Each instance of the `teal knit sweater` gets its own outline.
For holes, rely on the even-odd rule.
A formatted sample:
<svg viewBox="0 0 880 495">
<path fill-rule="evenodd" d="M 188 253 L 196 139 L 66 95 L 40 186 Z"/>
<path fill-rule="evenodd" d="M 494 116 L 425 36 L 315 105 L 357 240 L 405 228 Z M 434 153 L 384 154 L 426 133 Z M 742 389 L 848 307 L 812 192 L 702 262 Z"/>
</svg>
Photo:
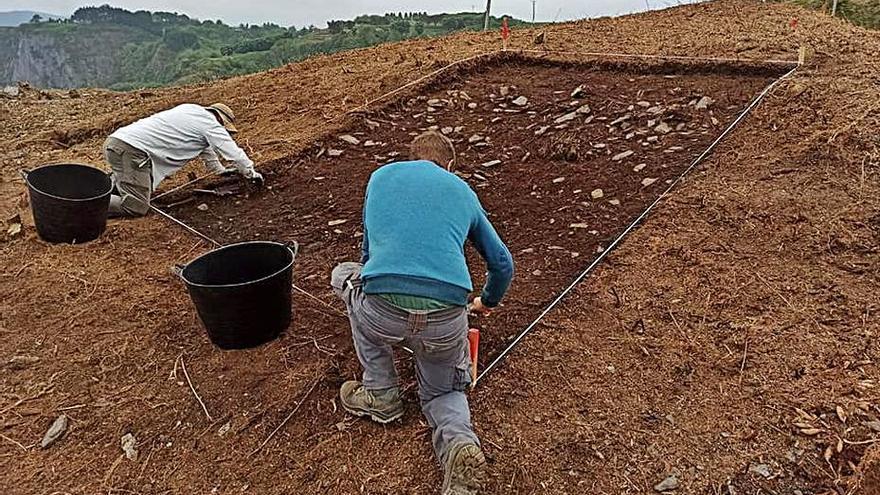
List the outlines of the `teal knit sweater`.
<svg viewBox="0 0 880 495">
<path fill-rule="evenodd" d="M 368 294 L 402 294 L 429 298 L 455 305 L 465 306 L 473 288 L 464 253 L 465 240 L 470 240 L 487 264 L 489 276 L 481 293 L 483 303 L 490 308 L 498 305 L 508 288 L 513 277 L 514 267 L 511 254 L 494 229 L 473 190 L 457 176 L 428 161 L 412 161 L 385 165 L 373 173 L 368 184 L 364 209 L 363 271 L 364 292 Z"/>
</svg>

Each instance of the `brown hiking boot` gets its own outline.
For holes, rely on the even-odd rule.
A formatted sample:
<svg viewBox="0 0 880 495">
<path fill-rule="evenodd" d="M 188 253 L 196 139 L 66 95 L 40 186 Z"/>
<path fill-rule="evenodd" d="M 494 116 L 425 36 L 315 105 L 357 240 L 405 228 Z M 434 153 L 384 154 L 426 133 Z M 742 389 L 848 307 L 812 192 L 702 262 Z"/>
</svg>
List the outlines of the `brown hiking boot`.
<svg viewBox="0 0 880 495">
<path fill-rule="evenodd" d="M 444 462 L 444 479 L 440 495 L 476 495 L 485 481 L 486 473 L 486 460 L 481 450 L 476 444 L 463 442 L 451 445 Z"/>
<path fill-rule="evenodd" d="M 402 417 L 404 413 L 404 406 L 399 396 L 399 392 L 396 388 L 378 392 L 368 390 L 358 381 L 346 381 L 340 388 L 340 402 L 346 411 L 357 416 L 368 417 L 381 424 L 387 424 Z"/>
</svg>

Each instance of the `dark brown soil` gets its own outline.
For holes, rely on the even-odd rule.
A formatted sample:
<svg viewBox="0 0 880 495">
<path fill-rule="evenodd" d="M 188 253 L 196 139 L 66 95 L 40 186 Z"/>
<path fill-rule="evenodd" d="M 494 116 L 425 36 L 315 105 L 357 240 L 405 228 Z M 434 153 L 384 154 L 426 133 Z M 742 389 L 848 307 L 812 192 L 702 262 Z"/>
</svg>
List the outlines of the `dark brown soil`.
<svg viewBox="0 0 880 495">
<path fill-rule="evenodd" d="M 127 93 L 28 91 L 17 100 L 0 100 L 0 209 L 4 220 L 22 212 L 26 227 L 0 244 L 0 486 L 10 494 L 173 493 L 435 493 L 439 478 L 429 445 L 427 427 L 413 404 L 402 422 L 385 428 L 345 417 L 334 400 L 337 383 L 358 373 L 340 308 L 326 289 L 326 275 L 336 261 L 357 256 L 360 197 L 368 173 L 390 157 L 391 146 L 355 150 L 335 138 L 346 132 L 368 132 L 365 120 L 340 117 L 371 99 L 459 59 L 498 49 L 498 34 L 461 33 L 442 40 L 419 40 L 313 59 L 269 72 L 197 86 Z M 644 15 L 548 26 L 542 47 L 530 44 L 537 30 L 514 30 L 513 48 L 537 48 L 555 62 L 590 61 L 558 50 L 791 60 L 803 44 L 814 58 L 781 86 L 559 307 L 551 314 L 471 396 L 474 421 L 490 460 L 489 493 L 648 493 L 670 473 L 678 476 L 681 494 L 850 494 L 877 492 L 867 483 L 880 413 L 877 385 L 880 248 L 880 106 L 876 83 L 880 68 L 880 36 L 784 3 L 725 0 Z M 168 268 L 209 248 L 158 217 L 111 223 L 103 238 L 86 246 L 50 246 L 38 240 L 28 217 L 18 170 L 63 159 L 101 164 L 100 143 L 110 129 L 183 101 L 228 101 L 243 121 L 239 141 L 269 174 L 273 189 L 247 197 L 210 200 L 207 213 L 186 205 L 169 209 L 225 241 L 261 235 L 306 242 L 296 281 L 331 306 L 295 292 L 296 326 L 280 341 L 246 352 L 220 352 L 207 341 L 183 288 Z M 458 141 L 480 132 L 493 138 L 487 149 L 467 149 L 461 170 L 480 194 L 518 259 L 519 275 L 505 307 L 480 325 L 485 330 L 484 360 L 535 315 L 550 297 L 705 145 L 671 133 L 664 147 L 685 147 L 668 155 L 637 147 L 649 166 L 637 175 L 635 157 L 614 164 L 591 145 L 600 140 L 613 149 L 635 143 L 593 121 L 538 138 L 522 129 L 560 110 L 549 79 L 510 81 L 515 65 L 487 72 L 460 75 L 426 92 L 447 99 L 446 89 L 473 89 L 478 111 L 436 111 L 439 127 L 464 121 Z M 616 88 L 589 102 L 597 116 L 611 116 L 639 100 L 635 86 L 707 94 L 718 101 L 712 108 L 721 124 L 704 129 L 706 113 L 684 108 L 683 120 L 701 141 L 715 135 L 735 112 L 719 101 L 739 106 L 766 83 L 753 76 L 682 71 L 678 80 L 604 70 L 557 71 L 558 87 L 592 80 Z M 397 152 L 426 121 L 413 117 L 427 106 L 412 95 L 372 116 L 396 122 L 406 133 L 384 123 L 360 137 L 393 143 Z M 500 106 L 485 96 L 503 84 L 532 91 L 528 109 L 548 114 L 506 114 L 497 124 L 474 120 Z M 71 419 L 67 435 L 46 450 L 38 447 L 44 431 L 62 412 Z M 315 383 L 316 387 L 295 416 L 260 451 L 256 451 Z M 138 460 L 125 459 L 119 441 L 128 432 L 138 440 Z M 206 417 L 182 375 L 180 356 L 212 419 Z M 340 159 L 315 158 L 321 147 L 344 150 Z M 637 185 L 645 175 L 662 179 L 644 190 Z M 685 94 L 654 98 L 669 106 Z M 603 187 L 604 199 L 588 198 L 594 187 Z M 503 164 L 490 169 L 479 165 L 497 157 Z"/>
<path fill-rule="evenodd" d="M 277 164 L 267 174 L 270 190 L 221 198 L 184 191 L 170 195 L 163 202 L 174 205 L 168 212 L 222 244 L 255 239 L 298 241 L 303 249 L 296 268 L 301 287 L 326 301 L 332 301 L 326 276 L 337 262 L 358 259 L 362 233 L 360 221 L 363 195 L 370 173 L 386 162 L 408 158 L 408 144 L 416 134 L 429 129 L 445 131 L 458 146 L 458 174 L 472 185 L 516 258 L 517 279 L 498 317 L 474 323 L 482 328 L 483 360 L 488 361 L 504 343 L 516 334 L 673 181 L 722 131 L 771 80 L 767 70 L 751 77 L 745 68 L 740 75 L 687 74 L 685 68 L 621 66 L 611 70 L 590 66 L 557 66 L 522 62 L 484 68 L 479 72 L 362 117 L 360 124 L 323 138 L 303 154 Z M 318 321 L 299 319 L 295 327 L 307 327 L 321 334 L 338 332 L 338 322 L 324 318 Z M 234 179 L 200 186 L 206 189 L 236 188 Z M 485 267 L 471 251 L 471 270 L 479 279 Z M 581 108 L 590 110 L 558 125 L 555 120 Z M 695 108 L 703 96 L 713 99 L 709 108 Z M 348 348 L 348 336 L 343 332 L 335 342 Z M 353 136 L 360 142 L 353 146 L 339 136 Z M 654 130 L 662 123 L 669 127 L 665 134 Z M 581 86 L 583 94 L 573 99 L 570 94 Z M 512 103 L 522 96 L 528 101 L 522 106 Z M 601 189 L 601 198 L 591 195 Z"/>
</svg>

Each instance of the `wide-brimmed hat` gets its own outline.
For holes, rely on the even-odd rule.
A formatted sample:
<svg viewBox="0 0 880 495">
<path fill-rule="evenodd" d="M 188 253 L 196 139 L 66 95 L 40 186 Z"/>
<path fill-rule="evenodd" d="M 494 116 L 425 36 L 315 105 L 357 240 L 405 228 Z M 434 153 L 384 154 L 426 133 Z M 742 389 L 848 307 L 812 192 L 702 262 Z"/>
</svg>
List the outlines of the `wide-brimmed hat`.
<svg viewBox="0 0 880 495">
<path fill-rule="evenodd" d="M 232 133 L 237 133 L 238 129 L 235 125 L 235 116 L 231 108 L 225 104 L 221 103 L 215 103 L 206 108 L 212 111 L 219 116 L 225 128 Z"/>
</svg>

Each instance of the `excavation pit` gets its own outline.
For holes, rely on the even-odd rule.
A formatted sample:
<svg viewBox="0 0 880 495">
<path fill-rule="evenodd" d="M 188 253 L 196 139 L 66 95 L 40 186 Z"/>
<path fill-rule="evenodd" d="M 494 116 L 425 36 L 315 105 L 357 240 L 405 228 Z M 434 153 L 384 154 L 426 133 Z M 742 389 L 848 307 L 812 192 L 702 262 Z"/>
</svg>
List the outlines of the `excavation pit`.
<svg viewBox="0 0 880 495">
<path fill-rule="evenodd" d="M 407 158 L 407 146 L 414 136 L 428 129 L 438 130 L 454 141 L 458 152 L 457 173 L 476 190 L 492 221 L 515 256 L 517 275 L 502 309 L 490 318 L 471 322 L 482 329 L 481 367 L 525 326 L 712 144 L 763 89 L 791 68 L 778 65 L 754 65 L 615 61 L 580 63 L 539 60 L 513 56 L 496 65 L 471 64 L 439 76 L 424 87 L 351 118 L 349 124 L 314 143 L 298 155 L 272 163 L 266 170 L 270 189 L 233 198 L 200 197 L 192 202 L 191 192 L 179 191 L 163 199 L 168 212 L 223 244 L 256 239 L 301 242 L 302 252 L 296 284 L 335 305 L 328 283 L 329 272 L 337 262 L 358 259 L 362 234 L 361 211 L 365 187 L 371 172 L 383 164 Z M 305 310 L 293 326 L 332 336 L 338 346 L 350 347 L 347 322 L 326 316 L 327 308 L 311 300 L 312 314 Z M 484 265 L 471 247 L 467 252 L 477 288 L 483 281 Z M 345 372 L 356 373 L 356 360 L 344 363 Z M 220 180 L 205 186 L 218 187 Z"/>
</svg>

